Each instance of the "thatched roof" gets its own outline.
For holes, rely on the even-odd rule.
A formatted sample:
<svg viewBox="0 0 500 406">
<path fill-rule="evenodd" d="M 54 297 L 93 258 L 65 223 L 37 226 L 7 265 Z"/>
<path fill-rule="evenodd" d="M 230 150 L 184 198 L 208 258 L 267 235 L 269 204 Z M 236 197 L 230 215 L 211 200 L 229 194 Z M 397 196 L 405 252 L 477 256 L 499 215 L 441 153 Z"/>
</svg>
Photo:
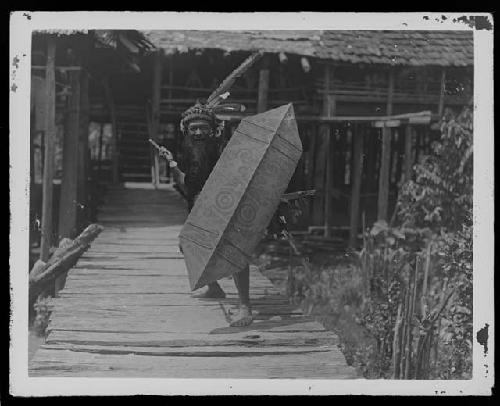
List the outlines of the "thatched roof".
<svg viewBox="0 0 500 406">
<path fill-rule="evenodd" d="M 473 66 L 473 31 L 369 31 L 365 30 L 335 31 L 321 31 L 317 30 L 303 31 L 200 31 L 190 30 L 156 30 L 154 31 L 140 31 L 144 37 L 158 49 L 162 49 L 168 54 L 203 49 L 218 49 L 230 52 L 259 50 L 275 53 L 280 52 L 350 63 L 385 64 L 411 66 Z"/>
<path fill-rule="evenodd" d="M 63 37 L 79 35 L 92 33 L 94 40 L 98 46 L 115 49 L 121 46 L 125 47 L 129 52 L 136 53 L 153 49 L 152 45 L 138 31 L 132 30 L 99 30 L 77 29 L 70 30 L 58 29 L 48 29 L 44 30 L 36 30 L 32 33 L 36 36 L 53 35 L 59 37 Z"/>
</svg>

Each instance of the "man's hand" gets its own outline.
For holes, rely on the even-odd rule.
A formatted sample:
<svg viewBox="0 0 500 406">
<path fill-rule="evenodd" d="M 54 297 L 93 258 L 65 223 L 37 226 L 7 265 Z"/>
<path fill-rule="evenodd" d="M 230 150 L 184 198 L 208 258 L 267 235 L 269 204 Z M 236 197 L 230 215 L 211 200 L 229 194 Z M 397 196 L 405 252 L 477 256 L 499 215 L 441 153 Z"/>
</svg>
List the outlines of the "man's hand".
<svg viewBox="0 0 500 406">
<path fill-rule="evenodd" d="M 157 144 L 154 140 L 150 139 L 149 140 L 149 141 L 157 150 L 160 156 L 164 158 L 169 162 L 173 161 L 173 154 L 168 150 L 164 147 Z"/>
<path fill-rule="evenodd" d="M 168 162 L 170 162 L 174 160 L 173 155 L 171 152 L 164 147 L 162 146 L 160 146 L 158 151 L 160 156 L 164 157 Z"/>
</svg>

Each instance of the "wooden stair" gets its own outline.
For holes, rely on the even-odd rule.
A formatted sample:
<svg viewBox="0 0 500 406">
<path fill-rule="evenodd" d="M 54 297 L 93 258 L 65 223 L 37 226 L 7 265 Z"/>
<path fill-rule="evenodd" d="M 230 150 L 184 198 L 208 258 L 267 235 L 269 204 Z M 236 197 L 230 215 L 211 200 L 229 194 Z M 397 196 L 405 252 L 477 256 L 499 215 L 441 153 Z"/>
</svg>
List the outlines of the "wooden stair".
<svg viewBox="0 0 500 406">
<path fill-rule="evenodd" d="M 119 144 L 120 158 L 120 167 L 121 181 L 126 182 L 152 182 L 150 146 L 148 142 L 149 135 L 147 125 L 146 110 L 141 106 L 117 106 L 117 127 L 120 138 Z"/>
</svg>

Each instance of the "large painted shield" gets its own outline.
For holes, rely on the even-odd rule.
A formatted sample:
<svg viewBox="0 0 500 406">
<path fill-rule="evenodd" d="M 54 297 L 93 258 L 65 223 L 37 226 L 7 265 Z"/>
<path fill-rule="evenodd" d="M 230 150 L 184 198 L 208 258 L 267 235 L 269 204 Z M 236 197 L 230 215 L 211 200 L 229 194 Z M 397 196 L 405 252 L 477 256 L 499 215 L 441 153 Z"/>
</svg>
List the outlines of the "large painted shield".
<svg viewBox="0 0 500 406">
<path fill-rule="evenodd" d="M 189 278 L 191 289 L 195 290 L 209 283 L 241 271 L 247 267 L 253 251 L 263 235 L 293 174 L 302 153 L 302 149 L 292 104 L 288 104 L 272 110 L 243 119 L 231 138 L 206 182 L 179 235 L 180 243 L 184 256 Z"/>
</svg>

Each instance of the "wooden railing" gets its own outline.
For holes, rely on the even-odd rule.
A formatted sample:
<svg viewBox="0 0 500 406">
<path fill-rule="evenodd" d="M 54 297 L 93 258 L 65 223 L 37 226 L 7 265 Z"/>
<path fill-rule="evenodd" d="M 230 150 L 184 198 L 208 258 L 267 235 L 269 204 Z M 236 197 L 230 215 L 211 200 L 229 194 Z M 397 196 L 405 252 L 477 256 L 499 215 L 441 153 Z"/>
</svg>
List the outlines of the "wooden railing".
<svg viewBox="0 0 500 406">
<path fill-rule="evenodd" d="M 325 91 L 321 79 L 315 82 L 317 93 L 316 99 L 321 99 L 324 94 L 328 94 L 335 95 L 338 101 L 382 102 L 387 99 L 389 92 L 387 84 L 374 84 L 358 81 L 333 81 L 329 91 Z M 441 90 L 439 81 L 430 81 L 420 84 L 414 81 L 408 80 L 400 80 L 395 82 L 394 86 L 393 99 L 395 103 L 411 103 L 434 104 L 439 103 Z M 445 89 L 444 97 L 447 104 L 465 104 L 471 95 L 466 89 L 453 89 L 450 81 Z"/>
</svg>

